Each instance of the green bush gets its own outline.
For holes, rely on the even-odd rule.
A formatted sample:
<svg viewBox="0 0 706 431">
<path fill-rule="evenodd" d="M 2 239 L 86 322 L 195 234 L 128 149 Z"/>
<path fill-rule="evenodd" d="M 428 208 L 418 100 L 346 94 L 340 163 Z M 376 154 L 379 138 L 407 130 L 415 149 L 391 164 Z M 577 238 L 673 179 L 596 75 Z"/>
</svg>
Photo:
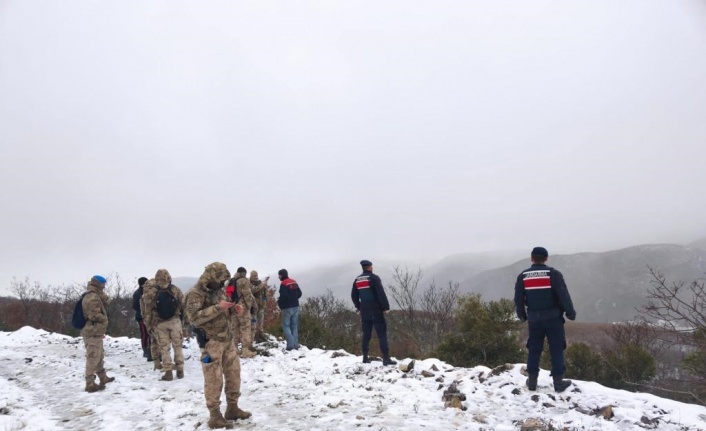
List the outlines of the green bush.
<svg viewBox="0 0 706 431">
<path fill-rule="evenodd" d="M 455 317 L 458 331 L 443 338 L 437 352 L 440 359 L 457 366 L 470 367 L 478 365 L 485 365 L 491 367 L 504 363 L 523 361 L 524 353 L 518 347 L 518 335 L 519 323 L 515 317 L 514 304 L 511 300 L 503 299 L 497 301 L 483 302 L 480 295 L 472 294 L 460 297 L 457 307 Z"/>
<path fill-rule="evenodd" d="M 603 365 L 601 355 L 595 352 L 585 343 L 572 343 L 566 350 L 565 354 L 566 368 L 566 372 L 567 376 L 576 379 L 590 381 L 598 381 L 602 380 L 602 373 Z"/>
</svg>

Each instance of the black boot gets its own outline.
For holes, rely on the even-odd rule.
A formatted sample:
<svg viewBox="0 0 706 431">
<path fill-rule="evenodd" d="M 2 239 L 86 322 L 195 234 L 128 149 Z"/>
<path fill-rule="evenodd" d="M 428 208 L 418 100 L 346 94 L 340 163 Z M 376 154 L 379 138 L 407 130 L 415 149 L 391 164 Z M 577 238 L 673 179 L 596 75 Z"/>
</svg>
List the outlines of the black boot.
<svg viewBox="0 0 706 431">
<path fill-rule="evenodd" d="M 391 359 L 389 355 L 384 355 L 383 358 L 383 365 L 395 365 L 398 363 L 392 359 Z"/>
<path fill-rule="evenodd" d="M 559 375 L 557 376 L 553 376 L 553 378 L 554 388 L 556 392 L 562 392 L 566 389 L 572 384 L 572 380 L 563 380 L 563 375 Z"/>
<path fill-rule="evenodd" d="M 535 391 L 537 387 L 537 383 L 538 375 L 529 375 L 527 381 L 526 379 L 526 384 L 529 390 L 531 391 Z"/>
<path fill-rule="evenodd" d="M 362 362 L 365 363 L 369 363 L 371 362 L 368 356 L 367 352 L 364 352 Z"/>
</svg>

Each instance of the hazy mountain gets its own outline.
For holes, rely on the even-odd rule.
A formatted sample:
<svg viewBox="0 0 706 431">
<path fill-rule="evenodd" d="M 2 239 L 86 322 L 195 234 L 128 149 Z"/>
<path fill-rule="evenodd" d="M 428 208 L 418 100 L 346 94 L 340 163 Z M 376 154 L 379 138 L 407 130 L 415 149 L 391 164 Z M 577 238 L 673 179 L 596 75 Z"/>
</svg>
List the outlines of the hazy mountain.
<svg viewBox="0 0 706 431">
<path fill-rule="evenodd" d="M 173 277 L 172 284 L 178 287 L 184 292 L 188 291 L 192 287 L 195 285 L 198 280 L 198 277 L 193 277 L 183 276 L 181 277 Z"/>
<path fill-rule="evenodd" d="M 683 281 L 688 283 L 696 279 L 704 278 L 706 271 L 706 250 L 688 246 L 664 244 L 660 245 L 643 245 L 601 253 L 586 253 L 550 256 L 549 265 L 555 267 L 563 273 L 579 317 L 582 321 L 607 322 L 631 319 L 636 313 L 635 308 L 644 303 L 643 293 L 650 285 L 649 266 L 663 273 L 669 281 Z M 512 298 L 517 275 L 529 265 L 528 259 L 524 259 L 511 265 L 483 272 L 462 282 L 462 291 L 481 293 L 484 299 Z"/>
</svg>

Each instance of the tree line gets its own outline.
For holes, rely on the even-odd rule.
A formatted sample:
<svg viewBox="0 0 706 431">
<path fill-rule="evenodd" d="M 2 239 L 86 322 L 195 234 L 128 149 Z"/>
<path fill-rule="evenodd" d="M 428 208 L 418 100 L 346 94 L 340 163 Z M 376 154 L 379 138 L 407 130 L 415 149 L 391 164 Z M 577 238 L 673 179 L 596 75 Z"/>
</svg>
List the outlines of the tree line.
<svg viewBox="0 0 706 431">
<path fill-rule="evenodd" d="M 690 283 L 670 282 L 653 268 L 648 268 L 653 280 L 645 293 L 645 302 L 632 321 L 600 326 L 571 322 L 567 327 L 567 340 L 573 341 L 566 349 L 566 375 L 574 379 L 595 381 L 609 387 L 651 393 L 682 401 L 706 404 L 706 290 L 702 279 Z M 388 314 L 388 337 L 392 355 L 401 358 L 438 358 L 455 366 L 470 367 L 481 365 L 492 367 L 504 363 L 520 363 L 526 361 L 526 327 L 516 319 L 513 300 L 484 301 L 479 294 L 461 293 L 458 283 L 451 281 L 441 286 L 433 282 L 421 286 L 422 272 L 395 266 L 392 281 L 385 287 L 394 309 Z M 39 282 L 13 280 L 10 290 L 15 296 L 0 298 L 0 331 L 14 331 L 25 325 L 74 336 L 79 335 L 70 322 L 75 302 L 85 290 L 85 285 L 42 286 Z M 350 302 L 336 298 L 329 289 L 325 294 L 306 298 L 300 306 L 299 342 L 309 348 L 340 349 L 360 354 L 362 333 L 359 316 Z M 132 309 L 132 294 L 135 287 L 114 274 L 107 279 L 106 291 L 112 299 L 108 307 L 110 323 L 107 333 L 112 336 L 140 337 Z M 273 291 L 269 291 L 265 331 L 277 335 L 283 335 Z M 548 353 L 546 348 L 541 368 L 550 369 Z M 377 347 L 373 342 L 371 355 Z"/>
</svg>

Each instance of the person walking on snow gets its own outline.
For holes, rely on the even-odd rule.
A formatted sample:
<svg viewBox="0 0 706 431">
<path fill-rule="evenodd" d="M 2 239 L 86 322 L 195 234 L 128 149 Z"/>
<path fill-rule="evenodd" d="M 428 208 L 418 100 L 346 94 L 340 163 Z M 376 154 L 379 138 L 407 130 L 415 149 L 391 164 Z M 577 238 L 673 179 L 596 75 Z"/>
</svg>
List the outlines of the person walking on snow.
<svg viewBox="0 0 706 431">
<path fill-rule="evenodd" d="M 103 341 L 109 321 L 106 308 L 110 300 L 105 292 L 106 279 L 102 276 L 96 275 L 91 278 L 87 286 L 87 292 L 83 297 L 81 306 L 86 322 L 81 332 L 85 347 L 86 353 L 85 382 L 85 391 L 91 393 L 105 389 L 106 384 L 115 380 L 115 378 L 107 376 L 104 366 L 104 350 Z M 99 384 L 95 383 L 96 374 L 99 379 Z"/>
</svg>

